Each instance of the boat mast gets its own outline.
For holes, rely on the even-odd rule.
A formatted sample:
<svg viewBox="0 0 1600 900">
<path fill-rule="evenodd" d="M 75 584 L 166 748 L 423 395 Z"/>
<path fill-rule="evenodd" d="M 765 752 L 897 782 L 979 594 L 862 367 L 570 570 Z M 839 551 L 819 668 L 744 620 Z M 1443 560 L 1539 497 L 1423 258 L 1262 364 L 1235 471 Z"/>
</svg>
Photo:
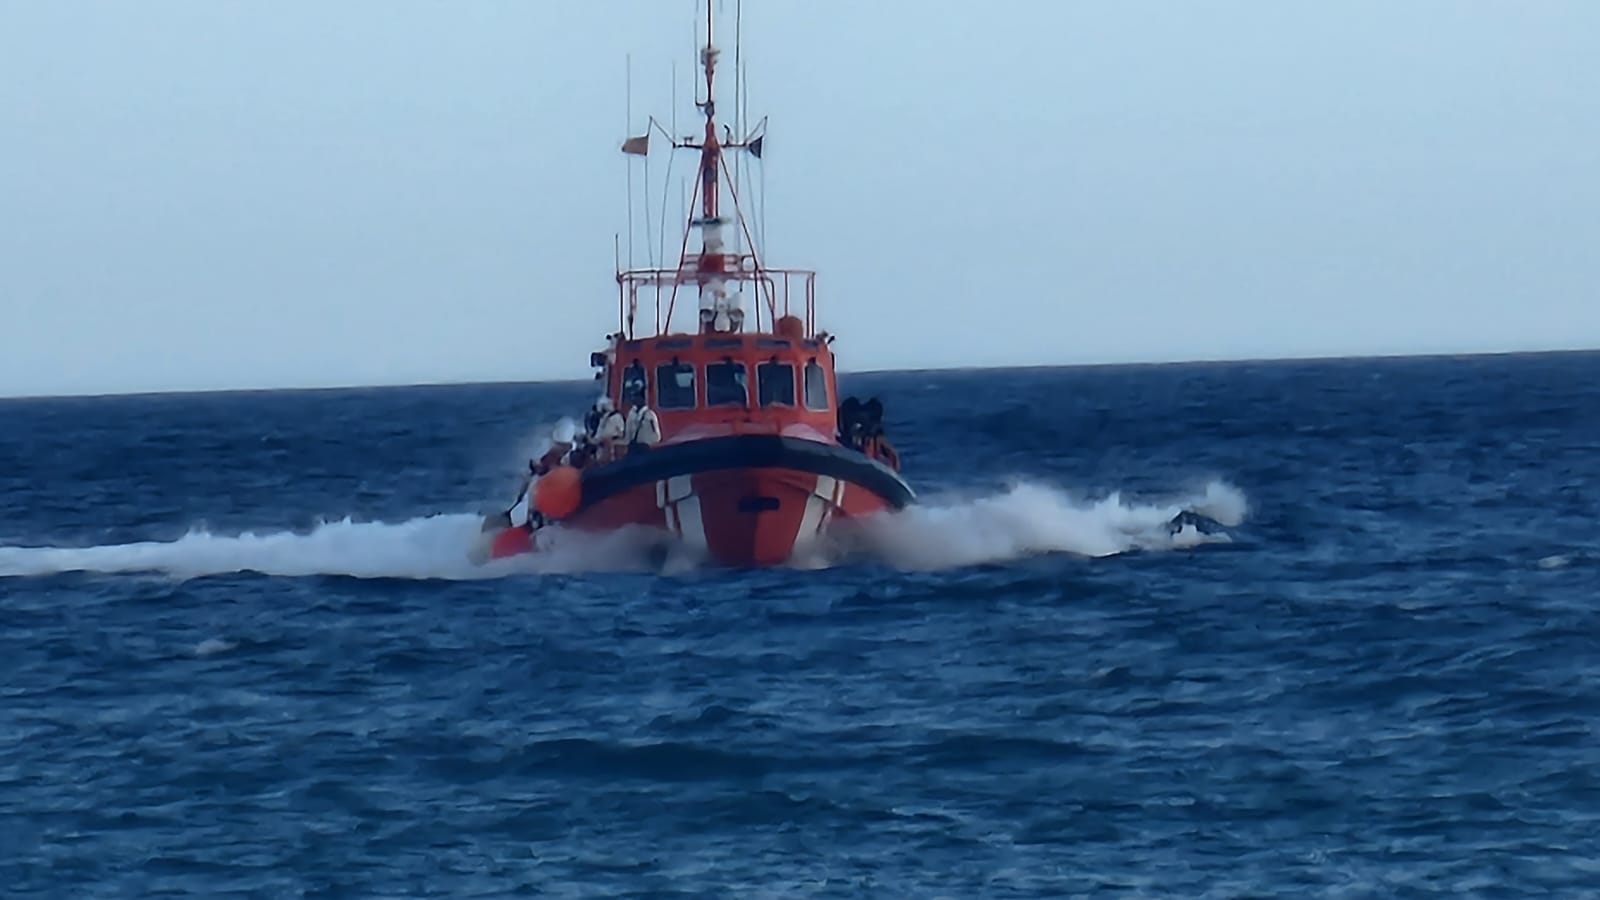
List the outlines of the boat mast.
<svg viewBox="0 0 1600 900">
<path fill-rule="evenodd" d="M 703 142 L 700 147 L 700 191 L 702 199 L 701 217 L 691 223 L 702 229 L 702 250 L 698 261 L 697 278 L 700 296 L 699 311 L 701 332 L 737 332 L 742 330 L 744 315 L 740 294 L 729 294 L 726 277 L 730 261 L 725 249 L 722 228 L 724 224 L 719 211 L 719 171 L 722 165 L 721 148 L 717 133 L 714 96 L 714 77 L 719 52 L 714 43 L 713 20 L 714 0 L 707 0 L 707 28 L 706 43 L 701 52 L 706 92 L 704 101 L 696 104 L 704 110 L 705 128 Z"/>
<path fill-rule="evenodd" d="M 625 269 L 618 265 L 619 313 L 622 333 L 633 336 L 640 287 L 653 287 L 656 292 L 656 332 L 663 335 L 671 329 L 680 289 L 693 284 L 699 292 L 698 329 L 700 333 L 743 333 L 746 323 L 743 285 L 748 282 L 757 302 L 765 304 L 767 324 L 758 306 L 754 325 L 776 327 L 784 317 L 798 318 L 807 337 L 814 333 L 814 270 L 772 269 L 762 263 L 741 199 L 738 167 L 730 168 L 724 151 L 745 150 L 758 161 L 762 156 L 766 118 L 762 119 L 755 135 L 734 136 L 716 120 L 715 87 L 719 52 L 714 40 L 714 5 L 717 0 L 706 0 L 706 38 L 699 51 L 704 80 L 704 98 L 693 103 L 704 115 L 703 133 L 678 138 L 676 129 L 667 137 L 672 148 L 696 151 L 700 171 L 690 190 L 686 190 L 679 221 L 684 222 L 677 264 L 671 268 Z M 735 14 L 735 123 L 743 129 L 743 86 L 740 80 L 738 18 Z M 624 154 L 647 155 L 649 132 L 626 139 L 621 147 Z M 689 247 L 696 229 L 700 229 L 702 242 L 698 254 Z M 736 245 L 729 248 L 724 228 L 733 226 Z M 730 213 L 724 216 L 721 191 L 727 189 Z M 667 198 L 663 195 L 662 217 L 665 222 Z M 651 130 L 662 126 L 651 118 Z"/>
</svg>

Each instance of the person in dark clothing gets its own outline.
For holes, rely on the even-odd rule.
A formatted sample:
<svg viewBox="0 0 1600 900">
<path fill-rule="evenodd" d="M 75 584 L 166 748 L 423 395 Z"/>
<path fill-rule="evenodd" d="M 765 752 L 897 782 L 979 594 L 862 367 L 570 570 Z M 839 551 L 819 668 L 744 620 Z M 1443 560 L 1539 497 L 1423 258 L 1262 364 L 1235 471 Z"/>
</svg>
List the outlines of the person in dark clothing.
<svg viewBox="0 0 1600 900">
<path fill-rule="evenodd" d="M 837 412 L 838 424 L 838 430 L 837 439 L 842 446 L 855 450 L 861 450 L 861 431 L 860 427 L 861 409 L 861 403 L 854 397 L 848 397 L 841 404 Z"/>
</svg>

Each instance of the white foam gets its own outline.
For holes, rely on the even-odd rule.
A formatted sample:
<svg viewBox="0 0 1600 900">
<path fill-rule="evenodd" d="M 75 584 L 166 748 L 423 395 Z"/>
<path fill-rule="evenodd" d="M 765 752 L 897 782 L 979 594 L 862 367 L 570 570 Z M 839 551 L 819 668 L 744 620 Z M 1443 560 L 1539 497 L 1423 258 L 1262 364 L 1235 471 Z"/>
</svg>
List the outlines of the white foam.
<svg viewBox="0 0 1600 900">
<path fill-rule="evenodd" d="M 1189 509 L 1228 527 L 1242 523 L 1248 508 L 1242 492 L 1222 482 L 1212 482 L 1196 495 L 1151 503 L 1127 503 L 1118 492 L 1099 499 L 1080 499 L 1059 488 L 1032 482 L 1018 482 L 1000 494 L 925 503 L 859 524 L 844 535 L 844 543 L 832 542 L 836 549 L 866 553 L 898 569 L 936 569 L 1006 561 L 1046 553 L 1068 553 L 1099 558 L 1135 550 L 1177 549 L 1231 540 L 1225 533 L 1207 534 L 1190 525 L 1172 534 L 1167 527 L 1175 515 Z"/>
<path fill-rule="evenodd" d="M 0 576 L 37 576 L 68 572 L 126 573 L 157 572 L 183 578 L 243 572 L 282 576 L 341 575 L 362 578 L 442 579 L 481 579 L 521 573 L 633 568 L 639 563 L 641 542 L 638 534 L 623 532 L 601 536 L 563 535 L 555 528 L 540 534 L 548 549 L 537 554 L 475 565 L 468 554 L 482 537 L 480 515 L 450 514 L 417 518 L 398 523 L 341 521 L 324 523 L 308 532 L 278 531 L 225 535 L 197 529 L 174 541 L 82 547 L 0 547 Z"/>
<path fill-rule="evenodd" d="M 467 566 L 466 560 L 450 552 L 450 546 L 459 547 L 478 530 L 479 516 L 448 515 L 415 519 L 397 524 L 345 520 L 321 524 L 308 533 L 281 531 L 225 535 L 197 529 L 176 540 L 87 547 L 0 547 L 0 575 L 40 575 L 73 571 L 104 572 L 162 572 L 182 577 L 249 571 L 288 576 L 347 574 L 362 577 L 450 577 L 446 573 Z"/>
<path fill-rule="evenodd" d="M 197 529 L 176 540 L 87 547 L 0 546 L 0 576 L 39 576 L 67 572 L 158 572 L 181 578 L 243 572 L 280 576 L 338 575 L 365 578 L 476 580 L 510 575 L 615 571 L 658 571 L 676 575 L 698 568 L 704 560 L 680 547 L 660 554 L 661 536 L 641 527 L 604 534 L 585 534 L 554 527 L 540 532 L 540 552 L 475 565 L 471 552 L 484 541 L 479 515 L 439 514 L 393 523 L 344 520 L 324 523 L 307 532 L 280 530 L 225 535 Z M 893 514 L 836 527 L 827 540 L 795 565 L 815 569 L 862 555 L 901 569 L 922 570 L 1001 562 L 1044 553 L 1068 553 L 1098 558 L 1138 549 L 1176 549 L 1229 540 L 1226 534 L 1207 534 L 1189 525 L 1171 534 L 1167 525 L 1180 511 L 1193 510 L 1226 526 L 1239 525 L 1246 513 L 1245 498 L 1236 488 L 1214 481 L 1192 495 L 1161 502 L 1127 503 L 1116 493 L 1097 499 L 1080 499 L 1057 487 L 1022 481 L 997 494 L 927 502 Z"/>
<path fill-rule="evenodd" d="M 1236 527 L 1242 523 L 1248 514 L 1248 501 L 1242 491 L 1220 480 L 1212 480 L 1206 484 L 1199 496 L 1181 500 L 1187 509 L 1209 518 L 1226 527 Z"/>
<path fill-rule="evenodd" d="M 235 648 L 237 644 L 216 638 L 208 638 L 198 643 L 193 650 L 194 655 L 198 657 L 207 657 L 227 652 Z"/>
</svg>

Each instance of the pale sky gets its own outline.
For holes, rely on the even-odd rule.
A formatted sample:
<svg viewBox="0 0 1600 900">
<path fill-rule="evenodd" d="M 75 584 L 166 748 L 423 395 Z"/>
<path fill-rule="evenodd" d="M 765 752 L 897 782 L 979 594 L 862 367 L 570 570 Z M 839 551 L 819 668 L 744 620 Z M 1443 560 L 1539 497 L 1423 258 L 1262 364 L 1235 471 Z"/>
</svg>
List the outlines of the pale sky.
<svg viewBox="0 0 1600 900">
<path fill-rule="evenodd" d="M 745 0 L 742 25 L 751 117 L 770 116 L 765 158 L 767 263 L 818 269 L 819 325 L 835 333 L 842 370 L 1581 348 L 1600 347 L 1600 4 L 1593 0 L 1140 2 Z M 613 235 L 626 230 L 628 159 L 617 146 L 651 114 L 670 122 L 672 65 L 677 62 L 679 132 L 688 132 L 695 0 L 222 2 L 0 0 L 0 395 L 587 378 L 587 355 L 616 324 Z M 679 156 L 670 188 L 673 211 L 689 157 Z M 633 118 L 626 120 L 625 61 L 631 53 Z M 660 183 L 668 155 L 654 149 L 650 175 Z M 645 257 L 641 192 L 636 254 Z"/>
</svg>

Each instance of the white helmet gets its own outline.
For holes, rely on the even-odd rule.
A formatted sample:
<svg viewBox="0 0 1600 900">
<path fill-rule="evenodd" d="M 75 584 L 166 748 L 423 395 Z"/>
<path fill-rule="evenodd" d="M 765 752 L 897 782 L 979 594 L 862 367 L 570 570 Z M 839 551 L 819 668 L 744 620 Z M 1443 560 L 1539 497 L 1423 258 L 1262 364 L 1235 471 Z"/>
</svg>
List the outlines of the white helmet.
<svg viewBox="0 0 1600 900">
<path fill-rule="evenodd" d="M 609 395 L 601 395 L 595 403 L 595 408 L 602 412 L 610 412 L 614 407 Z"/>
</svg>

